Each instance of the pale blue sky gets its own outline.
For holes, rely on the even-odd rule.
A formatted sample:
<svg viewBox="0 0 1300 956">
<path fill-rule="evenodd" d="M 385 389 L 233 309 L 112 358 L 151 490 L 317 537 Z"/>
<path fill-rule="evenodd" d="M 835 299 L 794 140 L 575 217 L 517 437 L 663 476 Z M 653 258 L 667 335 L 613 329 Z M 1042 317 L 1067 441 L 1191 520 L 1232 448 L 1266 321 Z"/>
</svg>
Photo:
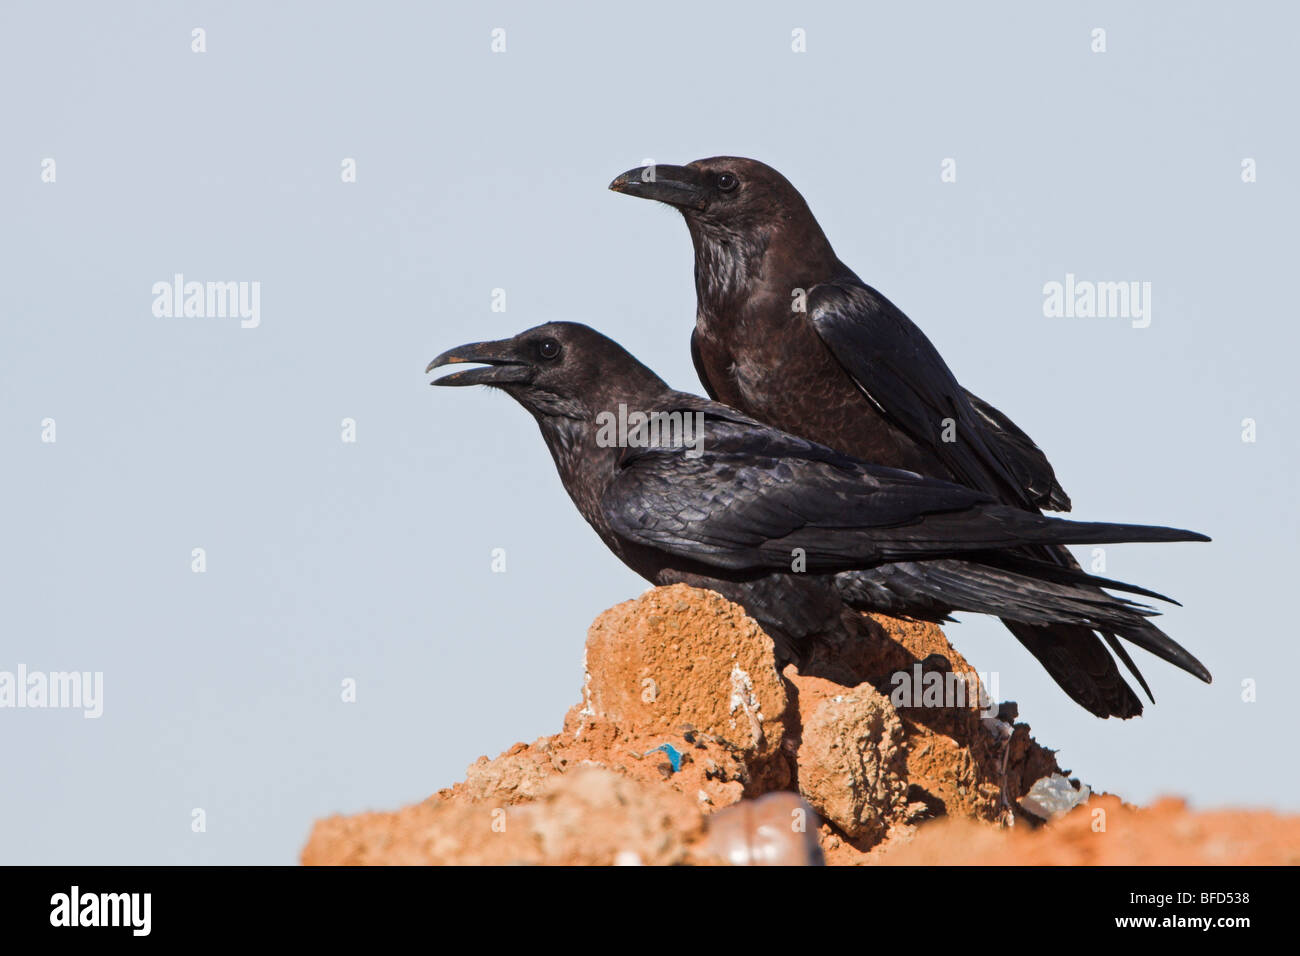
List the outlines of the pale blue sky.
<svg viewBox="0 0 1300 956">
<path fill-rule="evenodd" d="M 678 387 L 699 391 L 686 348 L 695 310 L 688 237 L 676 213 L 605 191 L 612 176 L 649 158 L 670 164 L 722 153 L 755 156 L 781 169 L 805 194 L 841 257 L 926 329 L 965 385 L 1004 409 L 1048 451 L 1080 517 L 1183 525 L 1214 535 L 1213 545 L 1110 547 L 1106 572 L 1180 597 L 1162 622 L 1216 674 L 1210 688 L 1138 651 L 1159 702 L 1141 720 L 1100 722 L 1072 704 L 997 622 L 969 619 L 947 633 L 1087 783 L 1140 802 L 1173 792 L 1202 805 L 1300 806 L 1290 678 L 1298 659 L 1288 618 L 1298 527 L 1295 352 L 1297 13 L 1281 4 L 1006 4 L 651 3 L 564 9 L 558 5 L 154 3 L 8 3 L 0 8 L 0 291 L 0 490 L 4 503 L 0 669 L 103 671 L 105 713 L 0 709 L 0 863 L 293 862 L 315 817 L 409 804 L 461 778 L 468 762 L 556 730 L 580 691 L 584 631 L 595 615 L 645 586 L 608 554 L 565 497 L 531 419 L 500 394 L 431 390 L 421 370 L 443 348 L 556 320 L 584 321 L 612 335 Z M 1065 276 L 1152 283 L 1153 323 L 1043 317 L 1042 285 Z M 151 286 L 179 272 L 191 279 L 261 282 L 261 324 L 153 316 Z M 506 28 L 507 53 L 490 53 L 492 28 Z M 943 158 L 957 159 L 957 183 L 939 182 Z M 207 29 L 207 53 L 190 52 L 192 28 Z M 1107 53 L 1090 52 L 1092 28 L 1107 29 Z M 1258 183 L 1241 182 L 1242 158 L 1257 159 Z M 357 159 L 358 182 L 339 181 L 344 157 Z M 491 550 L 506 548 L 508 572 L 491 573 Z M 194 547 L 207 549 L 207 573 L 189 571 Z M 342 418 L 357 420 L 356 444 L 340 441 Z M 339 701 L 344 678 L 357 680 L 357 703 Z M 790 51 L 793 28 L 807 30 L 807 53 Z M 1240 441 L 1245 417 L 1258 421 L 1258 442 Z M 507 290 L 507 312 L 490 311 L 492 289 Z M 193 808 L 207 811 L 207 832 L 190 832 Z M 57 443 L 41 443 L 44 418 L 57 420 Z M 1246 678 L 1258 680 L 1258 702 L 1240 701 Z M 56 183 L 40 182 L 45 157 L 57 161 Z"/>
</svg>

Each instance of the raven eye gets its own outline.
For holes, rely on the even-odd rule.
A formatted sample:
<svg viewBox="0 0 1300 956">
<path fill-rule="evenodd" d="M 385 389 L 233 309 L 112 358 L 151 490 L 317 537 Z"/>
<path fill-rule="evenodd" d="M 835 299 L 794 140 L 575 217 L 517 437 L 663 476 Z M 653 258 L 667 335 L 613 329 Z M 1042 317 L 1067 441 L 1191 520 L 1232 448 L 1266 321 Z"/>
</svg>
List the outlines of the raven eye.
<svg viewBox="0 0 1300 956">
<path fill-rule="evenodd" d="M 723 192 L 729 192 L 735 189 L 739 184 L 737 177 L 729 173 L 720 173 L 716 179 L 716 185 L 719 190 Z"/>
<path fill-rule="evenodd" d="M 558 357 L 561 351 L 561 346 L 556 340 L 548 338 L 541 341 L 538 345 L 537 350 L 540 357 L 545 360 L 553 360 Z"/>
</svg>

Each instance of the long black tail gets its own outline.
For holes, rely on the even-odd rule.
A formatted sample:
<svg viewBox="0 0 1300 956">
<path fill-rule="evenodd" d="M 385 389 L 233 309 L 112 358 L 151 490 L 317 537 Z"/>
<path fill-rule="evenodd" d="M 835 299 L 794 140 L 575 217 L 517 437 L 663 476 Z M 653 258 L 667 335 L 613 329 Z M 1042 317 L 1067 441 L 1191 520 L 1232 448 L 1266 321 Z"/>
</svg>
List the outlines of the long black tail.
<svg viewBox="0 0 1300 956">
<path fill-rule="evenodd" d="M 1069 566 L 1022 556 L 1008 563 L 1004 553 L 995 556 L 996 565 L 954 559 L 896 563 L 867 570 L 840 573 L 835 580 L 842 597 L 850 607 L 942 622 L 961 611 L 997 615 L 1070 698 L 1097 716 L 1128 718 L 1142 714 L 1143 703 L 1124 679 L 1107 645 L 1132 672 L 1149 698 L 1151 691 L 1116 634 L 1208 682 L 1208 669 L 1148 620 L 1157 612 L 1145 606 L 1105 593 L 1098 584 L 1140 593 L 1155 593 L 1084 573 L 1061 548 Z M 1014 563 L 1018 569 L 999 566 Z"/>
<path fill-rule="evenodd" d="M 1087 628 L 1065 625 L 1036 627 L 1003 618 L 1006 626 L 1073 700 L 1100 718 L 1113 716 L 1125 719 L 1142 714 L 1143 704 L 1125 680 L 1107 646 L 1135 678 L 1152 704 L 1155 700 L 1150 687 L 1114 631 L 1120 632 L 1125 638 L 1208 683 L 1212 676 L 1201 662 L 1147 620 L 1133 627 L 1101 628 L 1100 636 Z M 1080 581 L 1174 601 L 1146 590 L 1085 574 L 1066 548 L 1038 548 L 1028 554 L 1003 552 L 990 558 L 996 562 L 1041 573 L 1054 580 Z"/>
<path fill-rule="evenodd" d="M 1050 517 L 995 503 L 972 509 L 926 514 L 922 520 L 885 527 L 869 525 L 860 528 L 826 527 L 804 529 L 808 536 L 798 541 L 811 554 L 816 551 L 825 571 L 843 569 L 868 553 L 875 562 L 929 560 L 941 554 L 952 556 L 1005 549 L 1034 553 L 1068 544 L 1085 545 L 1136 542 L 1210 541 L 1207 536 L 1188 530 L 1150 525 L 1076 521 Z"/>
<path fill-rule="evenodd" d="M 843 572 L 836 576 L 836 585 L 846 603 L 853 608 L 943 622 L 956 612 L 991 614 L 1029 625 L 1075 624 L 1087 627 L 1140 632 L 1156 612 L 1145 606 L 1109 594 L 1089 584 L 1044 580 L 1024 573 L 957 559 L 893 563 L 866 570 Z"/>
<path fill-rule="evenodd" d="M 1097 717 L 1127 719 L 1141 715 L 1143 711 L 1142 701 L 1126 681 L 1101 638 L 1091 628 L 1072 625 L 1032 626 L 1004 618 L 1003 624 L 1039 662 L 1056 683 L 1071 699 Z M 1151 698 L 1150 691 L 1137 669 L 1129 662 L 1131 670 Z M 1117 640 L 1112 646 L 1123 652 Z"/>
</svg>

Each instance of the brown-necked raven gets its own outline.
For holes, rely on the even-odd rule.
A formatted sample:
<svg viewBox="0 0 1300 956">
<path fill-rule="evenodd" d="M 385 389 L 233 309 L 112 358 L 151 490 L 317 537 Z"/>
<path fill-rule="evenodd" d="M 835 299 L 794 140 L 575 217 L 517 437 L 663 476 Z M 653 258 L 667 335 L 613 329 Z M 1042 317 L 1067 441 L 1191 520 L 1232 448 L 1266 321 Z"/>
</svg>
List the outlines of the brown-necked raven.
<svg viewBox="0 0 1300 956">
<path fill-rule="evenodd" d="M 612 181 L 611 190 L 674 205 L 684 215 L 694 248 L 697 315 L 690 350 L 707 394 L 764 422 L 865 460 L 965 484 L 1027 511 L 1070 510 L 1070 502 L 1041 449 L 1002 412 L 963 389 L 932 343 L 894 304 L 859 279 L 837 256 L 802 196 L 779 172 L 755 160 L 718 156 L 681 166 L 660 165 L 630 170 Z M 1034 626 L 1005 614 L 1004 622 L 1071 698 L 1097 716 L 1131 717 L 1142 713 L 1142 705 L 1102 643 L 1103 638 L 1151 697 L 1149 686 L 1114 633 L 1070 624 Z M 1073 571 L 1079 566 L 1063 547 L 1038 547 L 1031 554 Z M 1204 668 L 1192 672 L 1208 682 Z"/>
<path fill-rule="evenodd" d="M 799 662 L 812 641 L 842 625 L 846 607 L 942 622 L 953 611 L 991 612 L 1023 624 L 1066 623 L 1111 629 L 1191 673 L 1209 676 L 1196 659 L 1146 621 L 1152 610 L 1101 591 L 1095 582 L 1137 593 L 1153 594 L 1004 550 L 1032 544 L 1208 540 L 1193 532 L 1158 527 L 1066 521 L 998 503 L 992 496 L 969 487 L 872 464 L 769 426 L 722 404 L 673 390 L 619 345 L 584 325 L 553 322 L 505 340 L 470 344 L 445 351 L 426 370 L 461 362 L 480 366 L 435 379 L 439 386 L 489 385 L 507 392 L 534 416 L 570 497 L 601 539 L 625 564 L 654 584 L 684 583 L 709 588 L 740 604 L 773 637 L 780 660 Z"/>
</svg>

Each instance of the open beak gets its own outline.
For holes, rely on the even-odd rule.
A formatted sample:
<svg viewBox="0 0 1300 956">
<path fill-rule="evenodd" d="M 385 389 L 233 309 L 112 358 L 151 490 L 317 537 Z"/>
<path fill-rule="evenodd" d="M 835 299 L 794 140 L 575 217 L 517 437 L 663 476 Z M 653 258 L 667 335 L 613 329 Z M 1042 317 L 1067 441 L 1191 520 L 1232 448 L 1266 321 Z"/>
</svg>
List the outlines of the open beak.
<svg viewBox="0 0 1300 956">
<path fill-rule="evenodd" d="M 514 340 L 503 340 L 468 344 L 445 351 L 430 362 L 425 373 L 446 365 L 468 363 L 484 366 L 457 372 L 434 380 L 431 385 L 444 386 L 495 385 L 528 383 L 535 372 L 533 367 L 513 354 Z"/>
<path fill-rule="evenodd" d="M 654 200 L 683 209 L 703 210 L 707 204 L 709 195 L 704 175 L 689 167 L 665 165 L 654 165 L 629 170 L 613 180 L 608 187 L 613 191 L 641 198 Z"/>
</svg>

